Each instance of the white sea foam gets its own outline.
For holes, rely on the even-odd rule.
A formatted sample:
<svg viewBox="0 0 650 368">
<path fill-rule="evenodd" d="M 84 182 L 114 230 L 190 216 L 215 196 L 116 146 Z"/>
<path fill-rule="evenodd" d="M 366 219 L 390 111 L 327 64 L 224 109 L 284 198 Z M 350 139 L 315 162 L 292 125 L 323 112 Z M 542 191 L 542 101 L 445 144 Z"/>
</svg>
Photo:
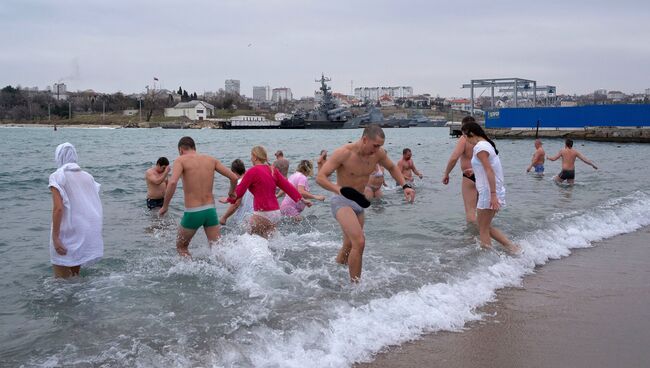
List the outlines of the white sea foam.
<svg viewBox="0 0 650 368">
<path fill-rule="evenodd" d="M 532 272 L 535 266 L 569 255 L 572 249 L 592 246 L 593 242 L 624 233 L 631 232 L 650 224 L 650 197 L 644 193 L 638 192 L 632 196 L 608 203 L 603 206 L 563 220 L 547 229 L 536 231 L 517 240 L 526 252 L 520 257 L 514 258 L 502 256 L 496 263 L 483 266 L 459 280 L 424 286 L 413 292 L 401 292 L 389 298 L 376 299 L 358 307 L 339 307 L 336 311 L 336 317 L 326 322 L 307 322 L 299 329 L 288 331 L 280 331 L 263 326 L 253 330 L 246 351 L 235 354 L 231 351 L 226 355 L 245 356 L 251 366 L 278 367 L 346 367 L 355 362 L 371 360 L 373 354 L 388 346 L 414 339 L 424 333 L 442 330 L 458 330 L 468 322 L 482 318 L 477 308 L 492 300 L 497 289 L 518 285 L 524 275 Z M 218 366 L 227 362 L 215 362 Z"/>
</svg>

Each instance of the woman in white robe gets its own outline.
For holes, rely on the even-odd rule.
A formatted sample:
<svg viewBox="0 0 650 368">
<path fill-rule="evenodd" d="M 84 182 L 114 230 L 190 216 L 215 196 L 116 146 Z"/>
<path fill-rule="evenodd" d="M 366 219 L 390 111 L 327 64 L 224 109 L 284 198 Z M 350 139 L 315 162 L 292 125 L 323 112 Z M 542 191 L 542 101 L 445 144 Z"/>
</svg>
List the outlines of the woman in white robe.
<svg viewBox="0 0 650 368">
<path fill-rule="evenodd" d="M 102 223 L 103 219 L 103 212 L 99 192 L 100 186 L 89 173 L 82 170 L 77 163 L 77 154 L 73 145 L 66 142 L 56 147 L 55 158 L 58 169 L 49 178 L 49 187 L 52 193 L 53 201 L 52 224 L 50 242 L 50 255 L 55 277 L 66 278 L 79 275 L 80 267 L 90 265 L 98 261 L 103 255 Z"/>
</svg>

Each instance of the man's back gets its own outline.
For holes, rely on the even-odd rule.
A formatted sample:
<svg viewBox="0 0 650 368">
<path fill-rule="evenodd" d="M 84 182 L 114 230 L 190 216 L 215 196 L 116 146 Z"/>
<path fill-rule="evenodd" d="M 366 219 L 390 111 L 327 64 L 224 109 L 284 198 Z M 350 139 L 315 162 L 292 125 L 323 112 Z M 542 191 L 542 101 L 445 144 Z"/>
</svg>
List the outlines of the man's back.
<svg viewBox="0 0 650 368">
<path fill-rule="evenodd" d="M 572 148 L 568 148 L 566 147 L 561 150 L 560 154 L 562 158 L 562 169 L 565 170 L 574 170 L 575 168 L 575 162 L 578 155 L 578 151 Z"/>
<path fill-rule="evenodd" d="M 214 204 L 213 191 L 214 174 L 216 167 L 216 159 L 210 156 L 196 153 L 198 154 L 182 155 L 177 160 L 177 164 L 182 164 L 182 176 L 184 195 L 184 200 L 186 208 L 193 208 L 208 204 Z"/>
</svg>

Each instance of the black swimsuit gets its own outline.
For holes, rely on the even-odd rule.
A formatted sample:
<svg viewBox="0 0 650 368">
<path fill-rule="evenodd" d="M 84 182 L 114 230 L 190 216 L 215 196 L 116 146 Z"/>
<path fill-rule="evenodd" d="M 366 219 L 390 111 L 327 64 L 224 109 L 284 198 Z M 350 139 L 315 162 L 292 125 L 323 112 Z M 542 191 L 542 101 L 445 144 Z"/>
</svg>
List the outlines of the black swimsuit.
<svg viewBox="0 0 650 368">
<path fill-rule="evenodd" d="M 466 175 L 468 174 L 463 173 L 463 177 L 467 178 L 474 182 L 476 182 L 476 178 L 474 174 L 473 174 L 470 176 Z"/>
</svg>

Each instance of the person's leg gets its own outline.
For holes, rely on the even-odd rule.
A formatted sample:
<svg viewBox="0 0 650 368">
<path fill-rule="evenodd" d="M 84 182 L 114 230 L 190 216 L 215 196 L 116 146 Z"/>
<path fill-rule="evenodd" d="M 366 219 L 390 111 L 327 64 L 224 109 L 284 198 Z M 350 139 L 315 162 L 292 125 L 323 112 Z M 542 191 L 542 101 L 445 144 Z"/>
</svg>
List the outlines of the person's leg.
<svg viewBox="0 0 650 368">
<path fill-rule="evenodd" d="M 191 240 L 196 232 L 196 229 L 189 229 L 182 227 L 184 226 L 179 226 L 176 247 L 177 245 L 177 250 L 180 256 L 187 257 L 192 257 L 188 250 L 189 245 Z"/>
<path fill-rule="evenodd" d="M 208 240 L 210 246 L 214 245 L 212 244 L 218 241 L 220 237 L 220 226 L 216 225 L 214 226 L 206 226 L 204 227 L 204 231 Z"/>
<path fill-rule="evenodd" d="M 491 222 L 494 215 L 496 211 L 487 209 L 477 209 L 477 219 L 479 230 L 479 236 L 482 248 L 491 248 Z"/>
<path fill-rule="evenodd" d="M 347 259 L 349 268 L 350 277 L 352 282 L 357 282 L 360 280 L 362 267 L 362 257 L 365 244 L 365 236 L 363 232 L 362 221 L 363 215 L 357 216 L 351 207 L 341 207 L 336 214 L 336 218 L 344 234 L 349 240 L 351 244 Z"/>
<path fill-rule="evenodd" d="M 54 276 L 56 278 L 69 278 L 73 276 L 72 268 L 71 267 L 56 265 L 52 264 Z"/>
<path fill-rule="evenodd" d="M 270 221 L 264 217 L 259 215 L 254 214 L 251 218 L 251 234 L 258 235 L 266 239 L 272 234 L 275 229 L 275 225 Z"/>
<path fill-rule="evenodd" d="M 465 209 L 466 217 L 466 221 L 474 223 L 476 222 L 476 210 L 478 197 L 478 193 L 474 182 L 468 178 L 463 176 L 461 186 L 462 184 L 462 195 Z"/>
<path fill-rule="evenodd" d="M 73 277 L 74 276 L 79 276 L 80 272 L 80 266 L 72 266 L 74 267 L 70 267 L 70 269 Z"/>
</svg>

